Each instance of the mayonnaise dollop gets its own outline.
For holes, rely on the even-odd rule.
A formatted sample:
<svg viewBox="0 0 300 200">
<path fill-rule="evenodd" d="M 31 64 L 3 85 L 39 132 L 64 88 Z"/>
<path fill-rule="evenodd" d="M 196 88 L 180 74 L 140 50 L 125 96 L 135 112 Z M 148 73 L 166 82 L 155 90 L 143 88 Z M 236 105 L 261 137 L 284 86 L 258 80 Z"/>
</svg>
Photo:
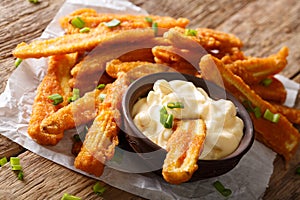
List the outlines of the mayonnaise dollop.
<svg viewBox="0 0 300 200">
<path fill-rule="evenodd" d="M 135 124 L 140 131 L 151 140 L 163 148 L 166 148 L 167 142 L 173 133 L 172 129 L 166 129 L 160 122 L 160 110 L 164 105 L 167 109 L 168 113 L 173 114 L 174 118 L 179 119 L 197 119 L 202 118 L 205 122 L 207 131 L 204 146 L 202 152 L 199 157 L 199 159 L 220 159 L 232 153 L 238 146 L 243 134 L 243 129 L 244 125 L 242 120 L 236 116 L 236 108 L 232 102 L 224 99 L 216 100 L 211 99 L 203 89 L 195 87 L 193 83 L 180 80 L 175 80 L 168 82 L 165 80 L 159 80 L 154 83 L 153 90 L 149 92 L 147 97 L 141 99 L 134 105 L 132 113 Z M 180 102 L 184 104 L 184 108 L 177 108 L 173 109 L 167 108 L 169 102 Z"/>
</svg>

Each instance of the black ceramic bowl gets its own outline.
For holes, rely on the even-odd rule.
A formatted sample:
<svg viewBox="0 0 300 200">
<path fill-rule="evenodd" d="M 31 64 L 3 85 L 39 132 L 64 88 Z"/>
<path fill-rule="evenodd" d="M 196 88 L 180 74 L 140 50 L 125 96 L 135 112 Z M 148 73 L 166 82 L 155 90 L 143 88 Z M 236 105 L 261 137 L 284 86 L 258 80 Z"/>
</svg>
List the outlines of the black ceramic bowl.
<svg viewBox="0 0 300 200">
<path fill-rule="evenodd" d="M 237 109 L 237 115 L 244 121 L 244 133 L 238 148 L 233 153 L 222 159 L 216 160 L 198 160 L 198 170 L 193 175 L 191 181 L 193 181 L 218 176 L 226 173 L 235 167 L 241 159 L 252 146 L 254 139 L 253 125 L 248 113 L 243 106 L 235 97 L 220 87 L 210 82 L 193 76 L 169 72 L 164 72 L 150 75 L 140 78 L 131 84 L 124 96 L 122 104 L 123 109 L 124 125 L 126 136 L 128 142 L 135 152 L 139 153 L 147 165 L 149 165 L 149 169 L 160 172 L 166 155 L 167 151 L 154 143 L 149 139 L 135 126 L 131 113 L 133 106 L 139 98 L 144 97 L 153 89 L 153 84 L 160 79 L 164 79 L 168 81 L 175 80 L 183 80 L 192 82 L 196 87 L 200 87 L 206 91 L 210 97 L 216 100 L 221 98 L 225 98 L 233 102 Z"/>
</svg>

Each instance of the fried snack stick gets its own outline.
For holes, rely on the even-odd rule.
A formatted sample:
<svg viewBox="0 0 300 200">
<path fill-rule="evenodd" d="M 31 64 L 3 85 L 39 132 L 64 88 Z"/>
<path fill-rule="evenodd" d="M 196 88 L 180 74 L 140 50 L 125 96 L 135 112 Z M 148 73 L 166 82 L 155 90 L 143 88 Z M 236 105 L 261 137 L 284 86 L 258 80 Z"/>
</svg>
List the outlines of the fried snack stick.
<svg viewBox="0 0 300 200">
<path fill-rule="evenodd" d="M 288 49 L 287 47 L 283 47 L 278 53 L 265 58 L 260 58 L 250 57 L 246 59 L 242 60 L 238 60 L 230 64 L 227 64 L 226 67 L 232 71 L 235 74 L 239 76 L 248 84 L 256 84 L 268 77 L 278 73 L 284 69 L 287 63 Z"/>
<path fill-rule="evenodd" d="M 189 24 L 189 20 L 185 18 L 180 18 L 176 19 L 168 16 L 144 15 L 132 15 L 124 14 L 102 13 L 95 13 L 97 12 L 90 9 L 82 9 L 74 12 L 60 19 L 60 24 L 63 29 L 68 33 L 78 33 L 80 29 L 76 28 L 70 23 L 74 18 L 79 17 L 85 22 L 85 27 L 96 28 L 100 24 L 104 22 L 108 22 L 114 19 L 118 19 L 121 23 L 128 22 L 138 24 L 142 27 L 146 28 L 152 26 L 152 23 L 147 21 L 145 18 L 152 19 L 153 23 L 157 23 L 159 28 L 168 29 L 174 27 L 180 27 L 184 28 Z"/>
<path fill-rule="evenodd" d="M 153 31 L 149 29 L 147 30 L 134 30 L 123 32 L 116 36 L 113 41 L 106 41 L 97 47 L 91 52 L 80 62 L 72 69 L 71 73 L 73 76 L 74 81 L 72 80 L 74 87 L 79 88 L 83 91 L 91 91 L 86 86 L 93 88 L 95 88 L 99 80 L 103 75 L 105 71 L 105 63 L 115 58 L 119 58 L 123 60 L 130 60 L 130 56 L 132 56 L 132 53 L 139 53 L 143 54 L 145 51 L 136 51 L 151 48 L 158 44 L 164 44 L 167 42 L 165 40 L 154 38 Z M 136 59 L 144 56 L 142 55 L 136 55 Z M 152 59 L 154 58 L 150 51 Z M 146 56 L 149 57 L 148 53 Z"/>
<path fill-rule="evenodd" d="M 295 124 L 300 124 L 300 110 L 295 108 L 291 108 L 280 104 L 274 103 L 272 101 L 272 105 L 277 109 L 279 113 L 281 113 L 291 122 Z"/>
<path fill-rule="evenodd" d="M 50 57 L 49 60 L 47 73 L 38 87 L 36 96 L 33 104 L 31 117 L 29 123 L 28 129 L 28 133 L 32 139 L 34 139 L 37 143 L 45 145 L 54 145 L 64 136 L 60 134 L 54 135 L 50 135 L 43 131 L 40 127 L 41 122 L 47 117 L 58 110 L 63 106 L 67 104 L 67 97 L 70 96 L 71 90 L 67 83 L 70 78 L 70 70 L 74 65 L 77 59 L 77 53 L 72 54 L 55 56 Z M 57 93 L 64 97 L 64 101 L 60 104 L 55 106 L 48 96 Z"/>
<path fill-rule="evenodd" d="M 100 90 L 96 89 L 92 91 L 87 93 L 82 97 L 75 101 L 67 105 L 55 112 L 50 114 L 49 116 L 42 121 L 40 126 L 44 133 L 46 133 L 49 135 L 63 135 L 65 130 L 70 129 L 83 124 L 87 123 L 92 120 L 97 116 L 98 108 L 102 102 L 101 97 L 103 94 L 105 95 L 110 85 L 106 85 L 106 87 Z"/>
<path fill-rule="evenodd" d="M 115 147 L 118 143 L 118 133 L 121 122 L 121 116 L 119 110 L 121 106 L 122 97 L 130 83 L 129 79 L 125 73 L 120 73 L 116 80 L 108 90 L 105 98 L 102 104 L 100 104 L 98 111 L 97 116 L 87 133 L 81 150 L 78 155 L 75 159 L 74 166 L 78 169 L 80 169 L 86 172 L 94 175 L 99 176 L 103 173 L 103 169 L 106 161 L 111 159 L 114 154 Z"/>
<path fill-rule="evenodd" d="M 176 46 L 180 48 L 186 48 L 186 46 L 194 47 L 195 48 L 199 48 L 200 44 L 206 51 L 210 52 L 213 50 L 218 50 L 223 52 L 224 55 L 226 51 L 229 55 L 232 51 L 232 48 L 240 49 L 243 45 L 241 40 L 235 36 L 234 35 L 206 28 L 198 28 L 194 30 L 196 30 L 196 34 L 195 36 L 191 35 L 186 35 L 185 32 L 186 30 L 182 28 L 177 27 L 171 29 L 167 32 L 163 36 L 168 39 Z M 193 40 L 194 44 L 190 42 L 187 43 L 188 40 Z"/>
<path fill-rule="evenodd" d="M 162 173 L 165 180 L 170 183 L 175 184 L 179 184 L 187 181 L 191 178 L 193 174 L 198 168 L 197 162 L 199 157 L 202 146 L 203 146 L 206 135 L 206 129 L 204 121 L 200 119 L 195 120 L 185 120 L 179 121 L 175 131 L 171 136 L 167 144 L 167 149 L 168 153 L 164 161 Z"/>
<path fill-rule="evenodd" d="M 257 131 L 258 138 L 262 141 L 268 146 L 276 152 L 283 156 L 287 162 L 289 161 L 295 153 L 299 145 L 300 135 L 298 131 L 288 120 L 284 115 L 280 115 L 280 120 L 276 123 L 274 123 L 263 118 L 264 117 L 256 118 L 253 113 L 249 113 L 253 122 L 255 130 Z M 216 73 L 220 73 L 223 79 L 226 89 L 230 91 L 235 97 L 241 101 L 247 100 L 250 101 L 253 107 L 259 107 L 263 114 L 268 108 L 272 113 L 278 113 L 277 109 L 269 103 L 265 101 L 259 96 L 238 76 L 234 74 L 227 68 L 224 65 L 220 60 L 210 55 L 206 55 L 201 59 L 200 66 L 202 77 L 215 82 L 220 85 L 220 81 L 216 81 Z M 217 70 L 213 67 L 217 67 L 218 72 L 215 71 Z"/>
<path fill-rule="evenodd" d="M 286 98 L 287 92 L 284 86 L 279 80 L 274 77 L 270 77 L 270 80 L 272 80 L 271 84 L 267 86 L 266 86 L 261 83 L 253 85 L 250 85 L 251 89 L 255 91 L 256 95 L 257 94 L 263 99 L 270 102 L 275 102 L 279 104 L 283 104 L 285 102 Z"/>
<path fill-rule="evenodd" d="M 198 72 L 196 63 L 199 63 L 200 60 L 199 53 L 195 53 L 189 50 L 185 49 L 179 49 L 175 47 L 171 46 L 154 46 L 156 47 L 152 48 L 152 52 L 155 57 L 154 58 L 155 62 L 161 64 L 165 64 L 169 66 L 175 70 L 182 73 L 196 75 Z"/>
<path fill-rule="evenodd" d="M 90 51 L 99 44 L 105 41 L 113 43 L 119 33 L 128 30 L 127 35 L 134 34 L 135 30 L 133 29 L 143 29 L 144 31 L 140 30 L 139 33 L 143 32 L 146 36 L 148 31 L 152 31 L 152 35 L 154 35 L 153 29 L 145 27 L 141 24 L 126 22 L 127 23 L 122 23 L 118 26 L 113 28 L 109 28 L 103 24 L 100 24 L 95 30 L 88 33 L 79 33 L 68 35 L 58 36 L 60 37 L 44 40 L 40 40 L 32 41 L 29 45 L 24 42 L 17 45 L 17 47 L 13 50 L 13 54 L 15 57 L 24 59 L 27 58 L 35 58 L 46 57 L 51 55 L 66 54 L 75 52 L 79 52 Z"/>
</svg>

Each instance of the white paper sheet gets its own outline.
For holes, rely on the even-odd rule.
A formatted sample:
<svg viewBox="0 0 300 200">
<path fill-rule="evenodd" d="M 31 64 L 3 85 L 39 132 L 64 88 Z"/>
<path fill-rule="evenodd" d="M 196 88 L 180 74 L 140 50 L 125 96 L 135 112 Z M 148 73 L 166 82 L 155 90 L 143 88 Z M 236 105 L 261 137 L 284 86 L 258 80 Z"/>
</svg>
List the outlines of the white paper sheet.
<svg viewBox="0 0 300 200">
<path fill-rule="evenodd" d="M 134 194 L 150 199 L 225 199 L 213 188 L 212 183 L 217 180 L 221 181 L 227 187 L 231 189 L 234 193 L 227 199 L 260 199 L 268 185 L 269 179 L 273 171 L 273 161 L 276 155 L 275 153 L 258 142 L 254 142 L 254 144 L 250 151 L 245 155 L 236 168 L 226 174 L 219 177 L 209 179 L 180 185 L 171 185 L 167 183 L 160 177 L 154 174 L 144 175 L 132 173 L 125 173 L 106 167 L 104 173 L 99 179 L 113 186 Z M 33 152 L 54 162 L 62 165 L 80 173 L 91 176 L 73 168 L 74 157 L 70 153 L 72 142 L 70 137 L 66 137 L 57 145 L 53 147 L 45 147 L 37 144 L 31 140 L 27 133 L 27 129 L 31 111 L 31 108 L 37 87 L 44 75 L 47 67 L 47 59 L 27 59 L 15 70 L 9 79 L 5 90 L 0 97 L 0 133 Z M 99 12 L 131 13 L 132 14 L 145 14 L 145 11 L 124 0 L 114 1 L 105 0 L 83 1 L 67 0 L 44 32 L 41 38 L 55 37 L 63 34 L 63 30 L 58 25 L 57 20 L 62 16 L 69 13 L 78 8 L 87 7 L 95 8 Z"/>
</svg>

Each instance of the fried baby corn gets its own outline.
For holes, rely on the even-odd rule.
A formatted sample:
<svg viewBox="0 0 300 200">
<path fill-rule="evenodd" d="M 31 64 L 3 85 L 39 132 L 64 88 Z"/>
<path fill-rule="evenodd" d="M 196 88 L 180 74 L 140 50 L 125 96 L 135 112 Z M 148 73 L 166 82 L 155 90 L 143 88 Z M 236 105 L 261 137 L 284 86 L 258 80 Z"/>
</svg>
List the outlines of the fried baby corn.
<svg viewBox="0 0 300 200">
<path fill-rule="evenodd" d="M 83 8 L 75 11 L 69 15 L 64 17 L 60 19 L 60 24 L 63 29 L 68 33 L 78 33 L 80 29 L 75 27 L 70 23 L 74 18 L 79 17 L 85 22 L 85 27 L 96 28 L 100 24 L 104 22 L 108 22 L 114 19 L 118 20 L 122 23 L 126 23 L 139 24 L 138 26 L 142 28 L 152 27 L 152 22 L 157 24 L 159 28 L 168 29 L 174 27 L 180 27 L 184 28 L 189 24 L 189 20 L 185 18 L 180 18 L 176 19 L 168 16 L 143 15 L 134 15 L 122 14 L 104 13 L 98 14 L 95 10 Z M 149 23 L 145 18 L 153 20 Z"/>
<path fill-rule="evenodd" d="M 63 135 L 65 130 L 73 128 L 89 122 L 94 119 L 97 115 L 98 108 L 102 102 L 101 97 L 104 93 L 105 94 L 110 85 L 106 85 L 105 89 L 100 90 L 96 89 L 92 91 L 87 93 L 82 97 L 75 101 L 67 105 L 55 112 L 51 114 L 41 122 L 41 129 L 49 135 Z"/>
<path fill-rule="evenodd" d="M 260 58 L 250 57 L 246 59 L 242 60 L 237 60 L 231 64 L 227 64 L 226 67 L 232 71 L 235 74 L 239 76 L 248 84 L 257 84 L 263 80 L 269 77 L 278 73 L 284 69 L 287 63 L 288 49 L 287 47 L 283 47 L 278 53 L 265 58 Z"/>
<path fill-rule="evenodd" d="M 288 161 L 290 160 L 295 153 L 299 145 L 300 139 L 300 135 L 297 129 L 293 125 L 285 116 L 281 114 L 278 122 L 276 123 L 269 121 L 262 117 L 256 118 L 252 112 L 250 115 L 254 125 L 254 127 L 258 134 L 258 138 L 271 148 L 276 152 L 280 154 Z M 218 72 L 222 76 L 226 89 L 230 91 L 234 96 L 242 102 L 245 100 L 250 101 L 253 107 L 258 107 L 263 114 L 267 109 L 274 113 L 279 113 L 277 109 L 269 103 L 265 101 L 259 96 L 238 76 L 234 74 L 227 68 L 224 65 L 220 60 L 210 55 L 206 55 L 201 59 L 200 66 L 203 78 L 210 80 L 214 82 L 216 77 L 212 70 L 217 70 L 213 67 L 217 67 Z"/>
<path fill-rule="evenodd" d="M 106 161 L 111 159 L 114 154 L 115 147 L 118 143 L 118 137 L 119 127 L 121 123 L 121 115 L 119 111 L 121 105 L 122 97 L 130 82 L 128 78 L 125 73 L 120 73 L 116 80 L 108 90 L 105 98 L 102 104 L 99 105 L 97 116 L 87 133 L 81 150 L 76 158 L 74 162 L 75 167 L 93 175 L 99 176 L 103 173 L 103 169 Z"/>
<path fill-rule="evenodd" d="M 167 145 L 167 149 L 168 153 L 164 161 L 162 173 L 165 180 L 170 183 L 175 184 L 179 184 L 187 181 L 191 178 L 193 174 L 198 168 L 197 163 L 206 135 L 206 129 L 204 121 L 200 119 L 194 120 L 185 120 L 179 121 L 175 130 L 171 137 L 168 141 Z"/>
<path fill-rule="evenodd" d="M 68 86 L 68 81 L 70 78 L 70 70 L 74 65 L 77 59 L 77 53 L 73 54 L 53 56 L 49 58 L 48 70 L 47 73 L 38 87 L 37 92 L 32 109 L 32 112 L 30 120 L 28 129 L 28 133 L 32 139 L 33 139 L 38 143 L 44 145 L 55 145 L 63 136 L 63 134 L 59 134 L 53 135 L 49 134 L 42 129 L 41 129 L 40 125 L 44 119 L 58 110 L 58 109 L 67 104 L 67 97 L 69 97 L 71 93 L 71 90 Z M 53 105 L 53 102 L 48 97 L 53 94 L 59 94 L 63 97 L 64 101 L 58 105 Z"/>
</svg>

